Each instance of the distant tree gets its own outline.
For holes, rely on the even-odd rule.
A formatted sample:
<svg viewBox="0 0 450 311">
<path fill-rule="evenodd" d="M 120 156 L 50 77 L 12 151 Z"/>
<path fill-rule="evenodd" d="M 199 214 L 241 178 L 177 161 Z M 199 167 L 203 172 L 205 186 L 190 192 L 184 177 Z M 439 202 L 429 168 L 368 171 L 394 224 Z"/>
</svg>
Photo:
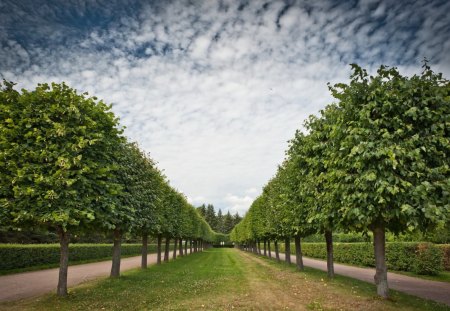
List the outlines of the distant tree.
<svg viewBox="0 0 450 311">
<path fill-rule="evenodd" d="M 233 217 L 230 212 L 229 210 L 225 216 L 224 215 L 223 226 L 223 233 L 229 234 L 234 227 L 234 224 Z"/>
<path fill-rule="evenodd" d="M 208 204 L 206 208 L 205 219 L 212 229 L 215 230 L 217 226 L 217 221 L 215 212 L 214 207 L 212 204 Z"/>
<path fill-rule="evenodd" d="M 216 228 L 212 228 L 217 232 L 224 233 L 224 217 L 220 208 L 216 217 Z"/>
<path fill-rule="evenodd" d="M 206 216 L 206 208 L 205 204 L 200 205 L 202 206 L 197 207 L 197 210 L 200 216 L 202 216 L 204 219 Z"/>
<path fill-rule="evenodd" d="M 233 217 L 233 227 L 235 227 L 240 221 L 241 223 L 242 218 L 237 211 L 236 213 Z"/>
</svg>

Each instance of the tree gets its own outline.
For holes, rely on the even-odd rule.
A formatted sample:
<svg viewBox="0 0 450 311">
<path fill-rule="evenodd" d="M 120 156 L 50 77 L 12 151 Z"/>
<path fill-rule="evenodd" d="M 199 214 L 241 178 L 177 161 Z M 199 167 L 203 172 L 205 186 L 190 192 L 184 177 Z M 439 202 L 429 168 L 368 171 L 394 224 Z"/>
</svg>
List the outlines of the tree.
<svg viewBox="0 0 450 311">
<path fill-rule="evenodd" d="M 207 223 L 212 227 L 210 228 L 216 229 L 217 227 L 217 221 L 215 212 L 214 207 L 212 204 L 208 204 L 206 208 L 205 219 Z"/>
<path fill-rule="evenodd" d="M 216 217 L 216 227 L 212 229 L 215 230 L 213 231 L 224 233 L 224 217 L 221 210 L 220 208 Z"/>
<path fill-rule="evenodd" d="M 400 75 L 396 68 L 380 67 L 376 76 L 369 76 L 365 70 L 354 64 L 352 66 L 353 71 L 350 84 L 339 84 L 329 88 L 338 102 L 339 115 L 332 134 L 334 143 L 339 144 L 332 165 L 334 170 L 339 173 L 334 175 L 336 184 L 341 195 L 342 204 L 339 209 L 342 227 L 364 232 L 368 230 L 373 231 L 376 266 L 375 280 L 378 294 L 383 297 L 388 297 L 387 270 L 385 260 L 385 230 L 398 234 L 418 227 L 423 230 L 444 222 L 450 213 L 449 197 L 450 189 L 449 159 L 450 151 L 449 127 L 450 105 L 450 83 L 439 74 L 434 74 L 425 61 L 423 74 L 409 78 Z"/>
<path fill-rule="evenodd" d="M 19 93 L 13 89 L 14 84 L 4 81 L 0 93 L 0 144 L 0 203 L 2 207 L 2 221 L 8 221 L 22 227 L 37 226 L 55 230 L 59 236 L 61 251 L 59 278 L 57 290 L 58 295 L 63 296 L 67 295 L 67 279 L 69 232 L 86 229 L 104 212 L 114 207 L 111 197 L 120 193 L 120 187 L 112 178 L 116 169 L 110 156 L 124 140 L 118 127 L 118 121 L 110 110 L 111 107 L 93 97 L 87 97 L 87 93 L 79 94 L 65 84 L 39 84 L 34 91 L 23 90 Z"/>
<path fill-rule="evenodd" d="M 237 225 L 242 219 L 242 218 L 237 211 L 233 216 L 233 227 Z"/>
<path fill-rule="evenodd" d="M 336 149 L 338 145 L 333 139 L 332 134 L 336 124 L 339 113 L 335 105 L 330 105 L 320 112 L 320 117 L 312 116 L 305 122 L 305 126 L 309 130 L 310 134 L 302 139 L 302 147 L 300 150 L 301 157 L 305 160 L 300 160 L 299 167 L 304 179 L 299 188 L 300 194 L 308 205 L 308 221 L 316 231 L 324 235 L 326 243 L 327 257 L 327 273 L 330 278 L 334 277 L 333 246 L 332 232 L 337 228 L 339 222 L 340 192 L 337 190 L 335 178 L 341 171 L 338 170 L 332 165 L 338 150 Z M 311 231 L 308 233 L 315 233 Z"/>
<path fill-rule="evenodd" d="M 228 234 L 230 233 L 234 226 L 233 218 L 229 211 L 228 211 L 226 215 L 224 217 L 224 224 L 223 233 Z"/>
<path fill-rule="evenodd" d="M 206 208 L 205 204 L 200 205 L 202 206 L 197 207 L 197 210 L 201 217 L 202 216 L 204 219 L 206 216 Z"/>
</svg>

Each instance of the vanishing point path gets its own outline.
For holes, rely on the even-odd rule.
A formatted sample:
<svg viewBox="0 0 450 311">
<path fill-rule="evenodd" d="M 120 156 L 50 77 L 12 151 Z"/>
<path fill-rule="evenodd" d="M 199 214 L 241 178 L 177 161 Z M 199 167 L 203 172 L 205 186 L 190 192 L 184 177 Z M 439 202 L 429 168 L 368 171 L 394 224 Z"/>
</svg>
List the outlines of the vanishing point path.
<svg viewBox="0 0 450 311">
<path fill-rule="evenodd" d="M 21 273 L 10 275 L 0 276 L 0 302 L 11 301 L 39 296 L 48 293 L 55 291 L 58 277 L 58 269 L 51 269 L 38 271 Z M 425 280 L 393 273 L 389 273 L 388 278 L 390 288 L 409 294 L 443 303 L 450 306 L 450 283 Z M 71 287 L 91 279 L 108 276 L 111 268 L 111 261 L 100 262 L 78 265 L 69 267 L 68 284 Z M 373 284 L 374 269 L 368 268 L 361 268 L 339 264 L 335 264 L 335 273 L 368 282 Z M 140 256 L 121 259 L 121 270 L 123 271 L 139 267 L 141 258 Z M 308 258 L 304 258 L 304 265 L 321 270 L 326 270 L 326 262 Z M 156 254 L 148 254 L 148 264 L 156 264 Z M 295 262 L 295 256 L 292 256 L 292 262 Z M 280 254 L 281 259 L 284 259 L 284 254 Z"/>
</svg>

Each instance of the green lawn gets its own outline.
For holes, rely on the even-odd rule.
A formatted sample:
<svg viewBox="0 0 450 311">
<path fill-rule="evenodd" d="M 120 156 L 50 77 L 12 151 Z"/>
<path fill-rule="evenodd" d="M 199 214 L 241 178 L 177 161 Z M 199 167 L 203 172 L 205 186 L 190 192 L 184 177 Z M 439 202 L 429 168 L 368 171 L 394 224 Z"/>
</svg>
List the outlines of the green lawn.
<svg viewBox="0 0 450 311">
<path fill-rule="evenodd" d="M 374 285 L 340 276 L 329 282 L 325 272 L 307 268 L 305 272 L 296 272 L 295 267 L 282 264 L 251 254 L 232 249 L 211 249 L 200 253 L 193 254 L 159 266 L 152 266 L 146 270 L 137 269 L 125 273 L 118 279 L 103 279 L 86 283 L 70 290 L 69 297 L 61 299 L 52 294 L 39 298 L 0 305 L 0 309 L 11 310 L 280 310 L 285 309 L 298 310 L 450 310 L 449 307 L 393 291 L 392 300 L 385 301 L 376 297 Z"/>
</svg>

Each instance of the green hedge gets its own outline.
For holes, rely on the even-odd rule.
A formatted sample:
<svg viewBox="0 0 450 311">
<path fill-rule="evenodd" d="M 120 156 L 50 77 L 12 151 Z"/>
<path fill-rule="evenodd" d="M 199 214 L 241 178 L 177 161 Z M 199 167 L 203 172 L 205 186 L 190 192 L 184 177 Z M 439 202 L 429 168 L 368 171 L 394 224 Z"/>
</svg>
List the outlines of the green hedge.
<svg viewBox="0 0 450 311">
<path fill-rule="evenodd" d="M 0 244 L 0 270 L 8 270 L 59 263 L 59 244 Z M 69 258 L 70 262 L 108 258 L 112 256 L 112 244 L 71 244 L 69 247 Z M 121 252 L 123 256 L 138 255 L 141 253 L 141 244 L 122 244 L 122 248 Z M 148 252 L 152 253 L 156 252 L 156 245 L 152 244 L 148 246 Z"/>
<path fill-rule="evenodd" d="M 444 270 L 449 271 L 450 271 L 450 244 L 440 244 L 438 245 L 437 245 L 442 251 L 444 259 L 443 260 Z"/>
<path fill-rule="evenodd" d="M 391 242 L 386 244 L 386 258 L 388 270 L 409 271 L 421 274 L 436 274 L 444 269 L 443 264 L 446 264 L 445 268 L 448 268 L 450 261 L 450 245 L 436 245 L 429 243 L 407 242 Z M 375 267 L 373 244 L 369 243 L 333 243 L 335 262 L 351 264 L 360 266 Z M 326 259 L 326 248 L 325 243 L 302 243 L 302 251 L 304 256 L 313 258 Z M 295 246 L 291 243 L 291 252 L 295 254 Z M 282 244 L 280 249 L 284 252 L 284 244 Z"/>
</svg>

